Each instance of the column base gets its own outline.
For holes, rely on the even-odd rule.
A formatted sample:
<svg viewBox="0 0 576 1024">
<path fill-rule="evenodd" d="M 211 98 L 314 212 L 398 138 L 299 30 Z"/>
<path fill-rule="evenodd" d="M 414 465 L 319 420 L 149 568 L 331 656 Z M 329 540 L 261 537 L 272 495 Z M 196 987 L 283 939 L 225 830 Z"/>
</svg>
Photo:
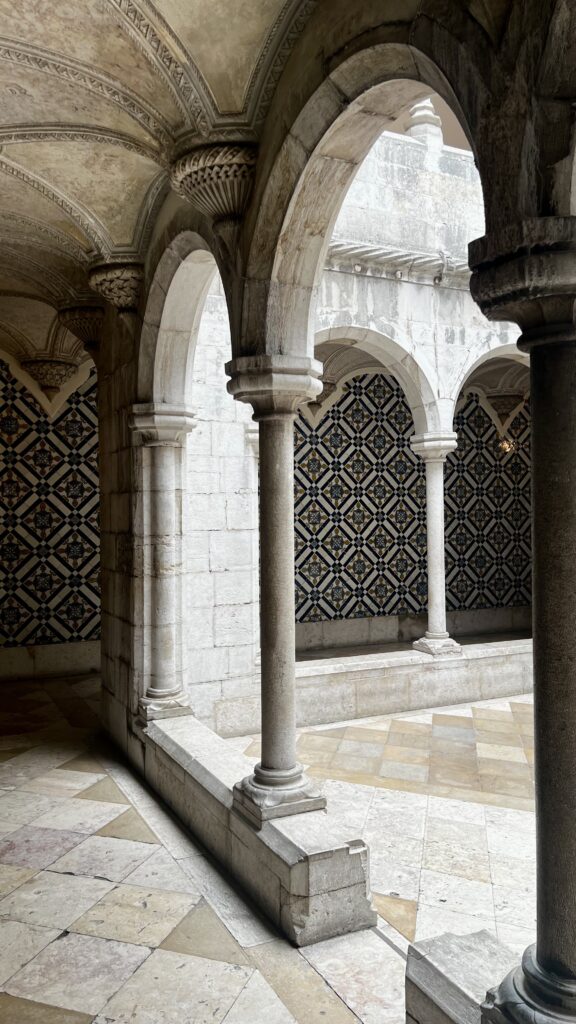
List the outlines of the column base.
<svg viewBox="0 0 576 1024">
<path fill-rule="evenodd" d="M 489 991 L 482 1007 L 482 1024 L 554 1024 L 576 1022 L 576 980 L 572 981 L 544 971 L 538 964 L 536 957 L 536 945 L 527 948 L 523 956 L 522 964 L 507 975 L 498 987 Z"/>
<path fill-rule="evenodd" d="M 299 764 L 287 771 L 265 769 L 257 763 L 253 774 L 235 785 L 233 791 L 233 808 L 259 830 L 265 821 L 280 817 L 311 811 L 326 809 L 326 798 L 307 777 Z"/>
<path fill-rule="evenodd" d="M 423 653 L 436 657 L 449 657 L 460 656 L 462 652 L 461 646 L 447 634 L 443 636 L 425 634 L 425 636 L 414 641 L 412 645 L 414 649 Z"/>
<path fill-rule="evenodd" d="M 194 713 L 188 703 L 188 698 L 184 691 L 180 690 L 170 691 L 164 695 L 164 691 L 159 691 L 157 696 L 149 690 L 147 695 L 139 700 L 138 711 L 138 717 L 144 722 L 181 715 L 190 715 Z"/>
</svg>

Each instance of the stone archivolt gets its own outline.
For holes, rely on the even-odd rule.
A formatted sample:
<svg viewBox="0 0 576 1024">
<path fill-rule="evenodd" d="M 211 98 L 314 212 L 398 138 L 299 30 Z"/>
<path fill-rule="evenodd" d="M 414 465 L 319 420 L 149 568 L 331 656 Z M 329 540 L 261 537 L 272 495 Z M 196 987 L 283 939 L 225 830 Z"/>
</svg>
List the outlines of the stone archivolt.
<svg viewBox="0 0 576 1024">
<path fill-rule="evenodd" d="M 199 147 L 176 161 L 171 168 L 171 183 L 176 192 L 187 199 L 201 212 L 217 222 L 230 218 L 240 217 L 246 207 L 251 191 L 256 160 L 256 148 L 251 145 L 238 144 L 234 145 L 215 145 Z"/>
</svg>

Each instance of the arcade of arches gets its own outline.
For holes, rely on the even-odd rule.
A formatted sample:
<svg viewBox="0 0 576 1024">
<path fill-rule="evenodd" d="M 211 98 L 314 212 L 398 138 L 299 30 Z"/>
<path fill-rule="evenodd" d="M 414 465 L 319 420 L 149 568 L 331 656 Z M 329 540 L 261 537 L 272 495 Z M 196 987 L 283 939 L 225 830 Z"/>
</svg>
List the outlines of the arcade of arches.
<svg viewBox="0 0 576 1024">
<path fill-rule="evenodd" d="M 0 131 L 0 672 L 5 710 L 0 751 L 0 934 L 0 1021 L 90 1024 L 271 1021 L 275 1024 L 437 1024 L 576 1021 L 576 937 L 573 653 L 576 532 L 576 219 L 573 181 L 576 7 L 572 1 L 412 3 L 274 0 L 249 5 L 101 0 L 78 4 L 1 4 L 0 87 L 6 100 Z"/>
</svg>

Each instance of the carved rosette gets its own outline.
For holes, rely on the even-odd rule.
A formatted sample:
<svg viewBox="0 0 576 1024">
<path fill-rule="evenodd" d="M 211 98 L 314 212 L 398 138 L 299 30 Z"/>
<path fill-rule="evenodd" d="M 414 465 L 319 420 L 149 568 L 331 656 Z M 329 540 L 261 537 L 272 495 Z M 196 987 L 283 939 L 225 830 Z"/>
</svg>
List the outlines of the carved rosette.
<svg viewBox="0 0 576 1024">
<path fill-rule="evenodd" d="M 88 274 L 91 287 L 102 296 L 120 312 L 136 311 L 138 305 L 143 276 L 143 268 L 141 263 L 130 262 L 94 265 Z"/>
<path fill-rule="evenodd" d="M 51 400 L 55 397 L 65 383 L 71 378 L 78 368 L 78 362 L 54 357 L 50 358 L 30 359 L 21 360 L 22 367 L 39 385 L 44 394 Z"/>
<path fill-rule="evenodd" d="M 92 354 L 98 349 L 101 339 L 104 316 L 104 311 L 101 307 L 91 306 L 80 306 L 61 309 L 58 314 L 59 322 L 72 334 L 81 341 L 85 349 Z"/>
<path fill-rule="evenodd" d="M 171 168 L 171 183 L 175 191 L 215 222 L 239 218 L 245 210 L 252 186 L 256 159 L 256 148 L 251 145 L 240 144 L 220 145 L 215 144 L 196 148 L 176 161 Z"/>
</svg>

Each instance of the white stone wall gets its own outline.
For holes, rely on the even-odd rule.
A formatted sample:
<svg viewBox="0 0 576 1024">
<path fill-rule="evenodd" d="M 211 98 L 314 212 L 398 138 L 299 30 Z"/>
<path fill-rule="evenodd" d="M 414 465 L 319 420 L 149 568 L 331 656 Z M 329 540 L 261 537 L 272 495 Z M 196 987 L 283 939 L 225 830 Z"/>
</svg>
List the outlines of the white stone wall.
<svg viewBox="0 0 576 1024">
<path fill-rule="evenodd" d="M 198 424 L 187 440 L 187 487 L 184 516 L 186 571 L 185 629 L 187 637 L 187 666 L 185 674 L 191 702 L 197 716 L 214 728 L 226 728 L 219 720 L 220 702 L 257 692 L 258 612 L 257 464 L 254 446 L 256 426 L 251 419 L 251 408 L 236 401 L 226 392 L 225 363 L 232 357 L 226 306 L 220 282 L 217 277 L 207 298 L 195 354 L 190 405 Z"/>
</svg>

